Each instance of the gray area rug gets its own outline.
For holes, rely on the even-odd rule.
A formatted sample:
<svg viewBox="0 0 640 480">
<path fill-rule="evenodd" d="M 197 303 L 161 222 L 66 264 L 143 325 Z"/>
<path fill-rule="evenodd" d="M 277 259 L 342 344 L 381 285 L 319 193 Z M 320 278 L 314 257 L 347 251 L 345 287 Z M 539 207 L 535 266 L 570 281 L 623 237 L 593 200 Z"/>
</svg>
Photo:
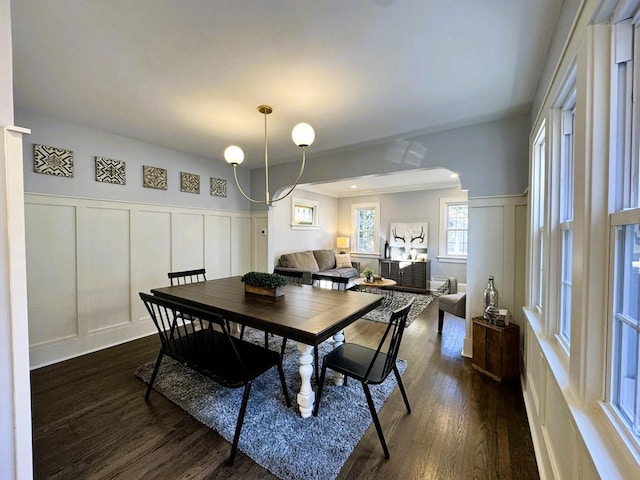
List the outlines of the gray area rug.
<svg viewBox="0 0 640 480">
<path fill-rule="evenodd" d="M 298 352 L 294 341 L 288 341 L 283 364 L 288 388 L 292 401 L 292 408 L 287 408 L 275 366 L 253 383 L 244 423 L 239 442 L 239 448 L 256 462 L 282 479 L 326 480 L 335 478 L 372 421 L 361 384 L 353 379 L 345 386 L 335 387 L 328 370 L 318 417 L 300 418 L 295 400 L 300 385 L 297 360 Z M 166 356 L 162 362 L 150 399 L 159 392 L 205 425 L 215 430 L 228 441 L 232 441 L 243 389 L 225 389 L 200 374 L 185 367 Z M 383 384 L 370 386 L 377 412 L 396 387 L 395 378 L 392 372 Z M 143 364 L 135 374 L 148 384 L 155 361 Z M 259 344 L 264 344 L 264 333 L 247 328 L 244 338 Z M 282 337 L 270 336 L 270 349 L 279 351 Z M 332 343 L 326 342 L 319 347 L 320 360 L 332 347 Z M 406 362 L 398 359 L 398 368 L 402 375 L 406 369 Z M 383 457 L 382 447 L 377 454 Z"/>
<path fill-rule="evenodd" d="M 390 305 L 386 306 L 384 304 L 378 307 L 361 318 L 369 320 L 388 323 L 391 313 L 395 310 L 407 304 L 412 297 L 416 297 L 409 313 L 406 326 L 409 326 L 430 303 L 434 300 L 435 296 L 433 295 L 427 295 L 410 293 L 398 291 L 393 291 L 393 299 Z"/>
</svg>

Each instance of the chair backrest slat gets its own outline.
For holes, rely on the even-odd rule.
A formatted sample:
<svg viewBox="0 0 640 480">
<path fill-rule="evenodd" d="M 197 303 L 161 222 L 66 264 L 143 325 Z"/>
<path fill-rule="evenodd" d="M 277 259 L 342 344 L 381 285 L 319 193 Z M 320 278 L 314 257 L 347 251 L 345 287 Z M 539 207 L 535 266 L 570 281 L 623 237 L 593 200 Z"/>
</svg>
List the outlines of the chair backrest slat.
<svg viewBox="0 0 640 480">
<path fill-rule="evenodd" d="M 191 270 L 172 272 L 167 273 L 171 283 L 171 286 L 188 284 L 206 281 L 206 270 L 203 268 L 199 269 Z"/>
<path fill-rule="evenodd" d="M 387 354 L 383 368 L 382 379 L 386 377 L 392 369 L 396 362 L 406 322 L 415 297 L 412 297 L 410 301 L 402 307 L 392 312 L 387 326 L 365 375 L 365 379 L 368 378 L 381 352 Z M 387 347 L 386 352 L 382 352 L 386 343 L 390 333 L 391 335 Z"/>
</svg>

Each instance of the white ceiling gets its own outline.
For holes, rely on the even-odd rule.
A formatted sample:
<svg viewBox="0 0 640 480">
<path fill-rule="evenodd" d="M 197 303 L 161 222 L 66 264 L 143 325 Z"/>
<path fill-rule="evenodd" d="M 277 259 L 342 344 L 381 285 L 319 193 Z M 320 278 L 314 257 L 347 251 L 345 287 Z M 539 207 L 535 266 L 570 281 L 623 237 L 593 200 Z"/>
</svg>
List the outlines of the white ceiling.
<svg viewBox="0 0 640 480">
<path fill-rule="evenodd" d="M 304 120 L 316 128 L 316 140 L 307 153 L 310 158 L 321 152 L 455 127 L 528 112 L 562 1 L 552 0 L 324 0 L 320 1 L 294 0 L 108 0 L 13 0 L 11 5 L 16 109 L 33 111 L 63 120 L 210 158 L 221 163 L 223 149 L 233 142 L 245 149 L 247 166 L 259 166 L 263 160 L 263 119 L 255 108 L 264 102 L 275 107 L 269 118 L 269 159 L 273 164 L 298 159 L 298 150 L 289 139 L 292 126 Z"/>
<path fill-rule="evenodd" d="M 300 184 L 297 188 L 339 198 L 374 194 L 399 192 L 460 187 L 460 183 L 457 174 L 447 169 L 436 169 L 413 170 L 409 172 L 401 172 L 383 175 L 374 175 L 318 184 Z"/>
</svg>

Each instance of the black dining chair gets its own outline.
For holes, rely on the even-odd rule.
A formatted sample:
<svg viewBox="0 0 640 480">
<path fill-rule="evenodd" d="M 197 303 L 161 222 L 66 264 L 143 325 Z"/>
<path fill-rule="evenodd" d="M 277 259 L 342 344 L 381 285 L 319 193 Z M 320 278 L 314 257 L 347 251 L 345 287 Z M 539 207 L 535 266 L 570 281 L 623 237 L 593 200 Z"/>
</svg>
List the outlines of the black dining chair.
<svg viewBox="0 0 640 480">
<path fill-rule="evenodd" d="M 317 416 L 320 404 L 326 370 L 329 369 L 355 379 L 361 382 L 371 414 L 377 432 L 386 458 L 389 459 L 389 453 L 371 395 L 369 385 L 381 384 L 387 377 L 391 371 L 393 371 L 409 415 L 412 411 L 396 364 L 398 353 L 407 319 L 414 299 L 412 298 L 406 305 L 392 312 L 388 325 L 376 349 L 369 348 L 358 344 L 348 343 L 341 345 L 324 356 L 321 373 L 313 415 Z"/>
<path fill-rule="evenodd" d="M 350 278 L 344 277 L 337 277 L 329 275 L 324 275 L 320 273 L 312 273 L 312 282 L 313 286 L 332 289 L 341 290 L 346 290 L 349 282 Z"/>
<path fill-rule="evenodd" d="M 168 277 L 172 286 L 180 285 L 184 285 L 188 284 L 201 282 L 206 281 L 206 270 L 203 268 L 199 269 L 189 270 L 184 271 L 168 272 Z M 230 326 L 227 321 L 227 326 Z"/>
<path fill-rule="evenodd" d="M 245 387 L 238 415 L 230 456 L 227 463 L 232 466 L 234 460 L 253 381 L 273 367 L 277 367 L 287 407 L 291 405 L 282 366 L 282 358 L 278 353 L 232 336 L 223 318 L 219 315 L 141 292 L 140 297 L 144 303 L 157 329 L 162 344 L 145 395 L 145 400 L 148 400 L 164 355 L 169 356 L 188 367 L 201 373 L 224 387 L 231 388 Z"/>
<path fill-rule="evenodd" d="M 206 281 L 206 270 L 203 268 L 199 269 L 182 271 L 170 272 L 168 274 L 172 287 L 173 286 Z"/>
</svg>

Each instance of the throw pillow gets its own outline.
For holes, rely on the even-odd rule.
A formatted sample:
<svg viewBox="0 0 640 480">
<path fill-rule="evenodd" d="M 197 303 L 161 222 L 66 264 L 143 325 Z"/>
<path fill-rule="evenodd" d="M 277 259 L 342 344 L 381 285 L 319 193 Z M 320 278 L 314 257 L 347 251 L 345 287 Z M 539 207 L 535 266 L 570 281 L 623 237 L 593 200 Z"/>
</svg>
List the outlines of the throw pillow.
<svg viewBox="0 0 640 480">
<path fill-rule="evenodd" d="M 335 255 L 333 251 L 324 249 L 322 250 L 314 250 L 313 254 L 317 262 L 318 268 L 321 272 L 329 269 L 335 268 Z"/>
<path fill-rule="evenodd" d="M 350 258 L 350 254 L 335 254 L 336 264 L 336 268 L 348 268 L 352 267 L 351 259 Z"/>
<path fill-rule="evenodd" d="M 451 287 L 450 280 L 446 279 L 441 286 L 437 289 L 439 294 L 444 295 L 450 294 L 451 292 Z"/>
</svg>

